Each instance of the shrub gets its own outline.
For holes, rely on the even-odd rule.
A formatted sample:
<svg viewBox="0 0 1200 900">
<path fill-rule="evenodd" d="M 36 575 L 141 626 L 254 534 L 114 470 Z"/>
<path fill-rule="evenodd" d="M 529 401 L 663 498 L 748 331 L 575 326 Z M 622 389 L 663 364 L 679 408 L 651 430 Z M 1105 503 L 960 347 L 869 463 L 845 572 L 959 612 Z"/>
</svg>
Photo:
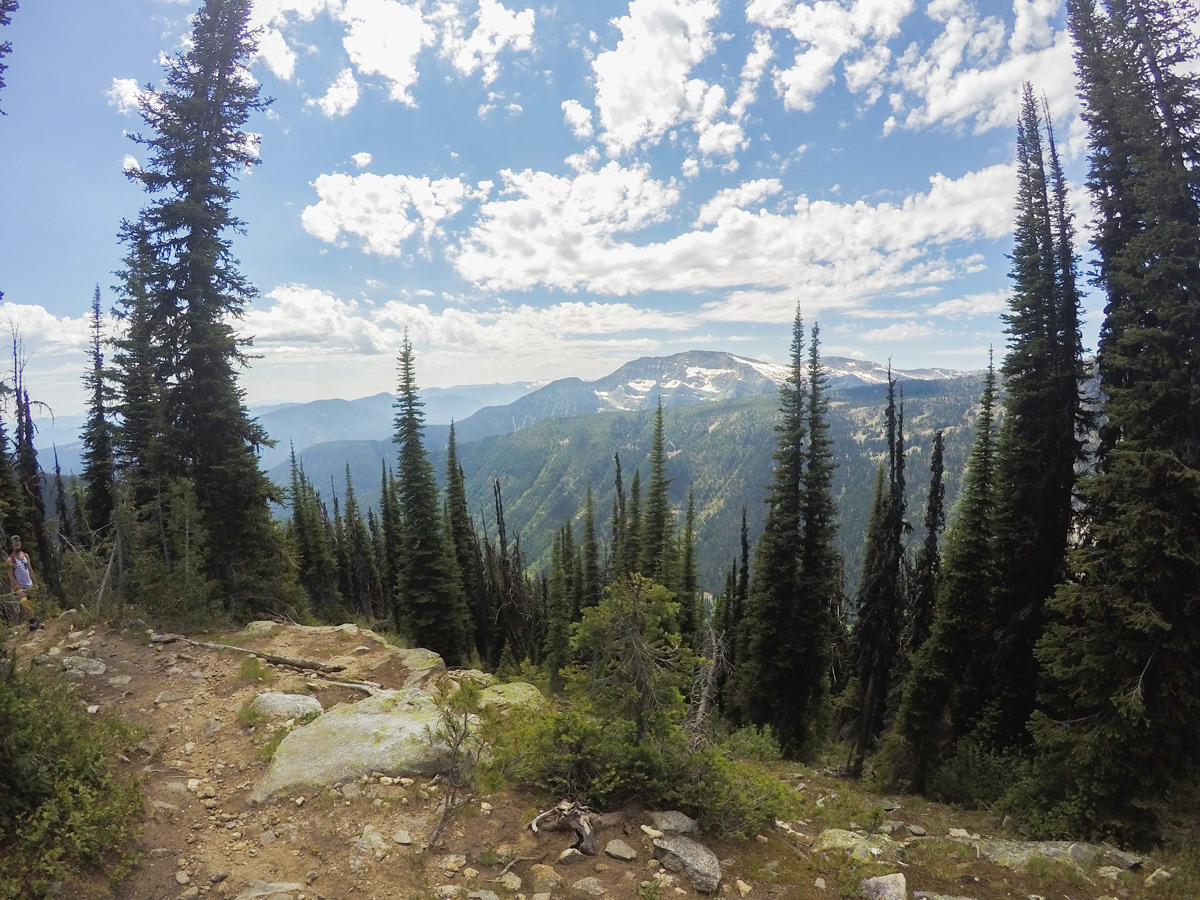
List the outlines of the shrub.
<svg viewBox="0 0 1200 900">
<path fill-rule="evenodd" d="M 737 729 L 723 742 L 722 747 L 726 754 L 734 758 L 753 760 L 760 762 L 775 762 L 782 758 L 781 748 L 769 724 L 759 729 L 752 726 Z"/>
<path fill-rule="evenodd" d="M 1014 784 L 1020 782 L 1028 772 L 1029 761 L 1015 753 L 1005 753 L 989 750 L 973 741 L 965 739 L 958 742 L 953 753 L 930 774 L 927 794 L 938 801 L 973 807 L 992 807 L 1006 795 Z"/>
<path fill-rule="evenodd" d="M 115 717 L 92 718 L 72 700 L 65 680 L 39 670 L 19 671 L 13 659 L 0 664 L 0 898 L 41 898 L 49 882 L 65 880 L 77 871 L 99 872 L 115 878 L 131 865 L 142 801 L 134 781 L 115 773 L 115 757 L 137 737 L 133 729 Z"/>
</svg>

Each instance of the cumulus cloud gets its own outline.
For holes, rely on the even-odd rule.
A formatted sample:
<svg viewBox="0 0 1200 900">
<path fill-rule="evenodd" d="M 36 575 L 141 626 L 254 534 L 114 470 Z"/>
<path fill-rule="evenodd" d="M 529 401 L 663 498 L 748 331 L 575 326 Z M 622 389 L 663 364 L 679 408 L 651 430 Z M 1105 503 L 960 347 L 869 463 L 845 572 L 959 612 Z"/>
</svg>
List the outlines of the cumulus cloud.
<svg viewBox="0 0 1200 900">
<path fill-rule="evenodd" d="M 711 25 L 719 12 L 716 0 L 632 0 L 628 14 L 612 21 L 623 35 L 615 48 L 598 54 L 593 62 L 596 87 L 596 103 L 603 130 L 602 139 L 612 157 L 628 151 L 644 142 L 655 143 L 671 128 L 684 120 L 689 110 L 693 116 L 703 106 L 707 84 L 688 78 L 692 69 L 713 51 L 715 45 Z M 722 91 L 720 104 L 725 105 Z"/>
<path fill-rule="evenodd" d="M 419 5 L 405 5 L 394 0 L 347 0 L 340 16 L 348 27 L 342 45 L 361 74 L 382 76 L 388 84 L 391 99 L 413 106 L 416 101 L 410 92 L 418 77 L 416 61 L 423 47 L 435 43 L 435 31 L 425 20 Z"/>
<path fill-rule="evenodd" d="M 318 107 L 326 116 L 331 118 L 347 114 L 357 103 L 359 96 L 359 87 L 351 69 L 347 68 L 341 71 L 322 98 L 311 98 L 307 101 L 308 105 Z"/>
<path fill-rule="evenodd" d="M 561 107 L 563 111 L 565 121 L 575 137 L 582 139 L 589 139 L 593 136 L 592 113 L 577 100 L 570 99 L 562 102 Z"/>
<path fill-rule="evenodd" d="M 365 152 L 360 152 L 352 155 L 351 159 L 355 164 L 357 168 L 362 169 L 368 166 L 372 161 L 372 154 Z"/>
<path fill-rule="evenodd" d="M 123 158 L 122 163 L 122 170 L 127 173 L 133 173 L 140 170 L 141 166 L 138 160 L 130 154 L 126 154 Z"/>
<path fill-rule="evenodd" d="M 369 173 L 353 176 L 339 173 L 320 175 L 314 184 L 320 201 L 304 209 L 301 218 L 303 227 L 313 236 L 327 243 L 337 243 L 343 233 L 361 238 L 364 251 L 383 256 L 400 256 L 406 243 L 419 229 L 423 241 L 427 242 L 440 232 L 442 221 L 459 212 L 468 199 L 484 195 L 485 188 L 473 188 L 457 177 L 431 178 L 401 175 L 377 175 Z"/>
<path fill-rule="evenodd" d="M 858 54 L 878 55 L 877 47 L 899 34 L 900 22 L 913 10 L 913 0 L 859 0 L 846 4 L 819 0 L 809 3 L 780 0 L 752 0 L 747 6 L 747 20 L 753 24 L 790 33 L 797 46 L 791 66 L 774 68 L 773 79 L 776 91 L 783 99 L 785 108 L 806 111 L 813 108 L 816 96 L 833 82 L 837 63 L 850 56 L 852 66 Z M 854 84 L 863 87 L 860 71 Z"/>
<path fill-rule="evenodd" d="M 516 51 L 529 51 L 532 47 L 535 19 L 534 11 L 528 8 L 516 13 L 495 0 L 480 0 L 473 30 L 468 34 L 465 25 L 465 17 L 460 0 L 445 0 L 436 7 L 432 17 L 441 27 L 440 52 L 461 75 L 468 75 L 480 70 L 483 84 L 491 84 L 499 74 L 498 56 L 506 47 Z"/>
<path fill-rule="evenodd" d="M 265 295 L 272 305 L 258 304 L 247 313 L 243 321 L 243 329 L 254 336 L 256 351 L 266 354 L 296 354 L 306 358 L 315 355 L 350 353 L 361 354 L 391 354 L 395 352 L 396 335 L 387 333 L 371 320 L 363 304 L 353 301 L 345 301 L 326 291 L 295 283 L 278 286 Z"/>
<path fill-rule="evenodd" d="M 623 236 L 664 220 L 679 197 L 677 185 L 654 181 L 644 166 L 621 167 L 612 161 L 602 169 L 569 179 L 538 172 L 504 173 L 503 198 L 484 204 L 455 261 L 459 273 L 474 283 L 496 290 L 548 287 L 619 295 L 648 291 L 732 291 L 723 300 L 706 305 L 701 316 L 708 320 L 776 322 L 790 318 L 796 290 L 815 303 L 845 307 L 863 304 L 871 297 L 958 278 L 980 264 L 974 258 L 954 258 L 950 249 L 959 243 L 1001 238 L 1011 232 L 1013 171 L 1009 165 L 994 166 L 956 178 L 933 175 L 928 192 L 912 194 L 899 203 L 838 203 L 799 197 L 788 211 L 743 209 L 777 190 L 773 179 L 718 194 L 702 212 L 699 221 L 711 229 L 689 231 L 661 241 L 636 242 Z"/>
<path fill-rule="evenodd" d="M 463 243 L 454 264 L 466 279 L 493 289 L 528 288 L 538 283 L 570 289 L 594 284 L 594 266 L 619 265 L 623 253 L 615 235 L 635 231 L 664 220 L 679 196 L 675 184 L 655 181 L 644 163 L 626 168 L 613 161 L 596 171 L 584 171 L 571 178 L 527 170 L 502 172 L 502 198 L 482 205 L 478 220 Z M 629 288 L 615 288 L 608 292 L 623 293 Z"/>
<path fill-rule="evenodd" d="M 286 81 L 291 79 L 294 73 L 297 59 L 296 53 L 287 43 L 282 33 L 275 28 L 265 28 L 258 42 L 257 59 L 261 60 L 276 77 Z"/>
<path fill-rule="evenodd" d="M 142 92 L 136 80 L 132 78 L 113 78 L 110 86 L 105 92 L 110 105 L 115 106 L 120 114 L 125 115 L 138 112 Z"/>
<path fill-rule="evenodd" d="M 733 209 L 743 210 L 750 205 L 758 203 L 782 190 L 782 183 L 777 179 L 760 179 L 744 183 L 736 188 L 725 189 L 721 191 L 703 206 L 695 221 L 695 227 L 701 227 L 716 224 L 724 213 Z"/>
<path fill-rule="evenodd" d="M 925 314 L 944 316 L 954 318 L 984 316 L 993 316 L 1006 310 L 1010 294 L 1006 289 L 969 295 L 940 302 L 925 309 Z"/>
<path fill-rule="evenodd" d="M 910 321 L 895 323 L 886 327 L 867 331 L 860 334 L 858 339 L 869 342 L 886 342 L 890 343 L 903 342 L 910 342 L 924 339 L 939 334 L 938 330 L 931 326 Z"/>
</svg>

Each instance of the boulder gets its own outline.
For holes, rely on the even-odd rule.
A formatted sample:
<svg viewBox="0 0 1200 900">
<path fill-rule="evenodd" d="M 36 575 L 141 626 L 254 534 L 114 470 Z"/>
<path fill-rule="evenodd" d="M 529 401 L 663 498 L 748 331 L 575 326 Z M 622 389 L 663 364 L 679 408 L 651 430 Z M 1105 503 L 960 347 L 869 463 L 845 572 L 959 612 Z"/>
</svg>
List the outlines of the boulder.
<svg viewBox="0 0 1200 900">
<path fill-rule="evenodd" d="M 905 876 L 901 873 L 895 873 L 882 876 L 872 877 L 863 879 L 860 884 L 860 895 L 868 900 L 907 900 L 907 888 Z"/>
<path fill-rule="evenodd" d="M 291 719 L 302 720 L 314 715 L 319 715 L 325 710 L 318 699 L 309 695 L 272 692 L 262 692 L 252 701 L 251 708 L 257 715 L 270 720 L 286 720 Z"/>
<path fill-rule="evenodd" d="M 720 882 L 721 872 L 718 859 L 708 848 L 689 838 L 681 836 L 665 836 L 653 839 L 653 843 L 658 852 L 656 854 L 665 867 L 688 878 L 700 893 L 711 893 L 716 891 Z"/>
<path fill-rule="evenodd" d="M 547 706 L 547 701 L 539 689 L 534 685 L 524 682 L 513 682 L 502 684 L 495 684 L 485 688 L 481 692 L 480 702 L 482 707 L 492 706 L 500 713 L 516 707 L 530 707 L 534 709 L 541 709 Z"/>
<path fill-rule="evenodd" d="M 985 839 L 971 842 L 978 849 L 979 857 L 987 859 L 1000 866 L 1018 871 L 1026 869 L 1033 858 L 1057 859 L 1069 864 L 1089 864 L 1103 852 L 1097 846 L 1080 842 L 1056 841 L 1014 841 L 999 839 Z"/>
<path fill-rule="evenodd" d="M 814 852 L 839 852 L 848 853 L 852 858 L 862 861 L 896 861 L 902 845 L 885 836 L 879 835 L 864 835 L 841 829 L 827 829 L 818 836 L 813 846 Z"/>
<path fill-rule="evenodd" d="M 299 883 L 270 883 L 260 879 L 256 879 L 249 882 L 245 889 L 236 895 L 235 900 L 274 900 L 286 896 L 291 897 L 296 892 L 303 890 L 303 885 Z"/>
<path fill-rule="evenodd" d="M 699 833 L 699 826 L 695 820 L 680 812 L 672 810 L 671 811 L 651 812 L 650 817 L 654 827 L 663 832 L 684 835 Z"/>
<path fill-rule="evenodd" d="M 438 726 L 438 710 L 431 696 L 419 689 L 409 688 L 399 691 L 384 691 L 356 703 L 337 706 L 308 725 L 290 732 L 279 745 L 266 774 L 250 794 L 251 803 L 259 803 L 283 795 L 292 795 L 305 790 L 320 790 L 353 778 L 378 773 L 392 777 L 444 772 L 449 762 L 449 751 L 443 742 L 430 740 L 430 735 Z"/>
<path fill-rule="evenodd" d="M 1118 849 L 1107 849 L 1104 854 L 1105 860 L 1113 865 L 1126 870 L 1131 870 L 1136 869 L 1142 866 L 1144 862 L 1143 858 L 1135 854 L 1126 852 Z"/>
<path fill-rule="evenodd" d="M 95 676 L 104 674 L 108 668 L 105 663 L 97 659 L 80 656 L 63 657 L 61 664 L 68 675 L 88 675 Z"/>
<path fill-rule="evenodd" d="M 605 854 L 613 858 L 623 861 L 631 861 L 637 858 L 637 851 L 624 841 L 619 839 L 609 840 L 604 849 Z"/>
</svg>

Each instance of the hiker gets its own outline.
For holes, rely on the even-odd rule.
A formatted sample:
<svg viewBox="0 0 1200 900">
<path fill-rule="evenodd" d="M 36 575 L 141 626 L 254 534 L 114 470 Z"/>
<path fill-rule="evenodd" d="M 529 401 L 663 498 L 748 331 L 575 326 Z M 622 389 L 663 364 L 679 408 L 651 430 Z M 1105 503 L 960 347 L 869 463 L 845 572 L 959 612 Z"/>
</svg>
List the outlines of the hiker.
<svg viewBox="0 0 1200 900">
<path fill-rule="evenodd" d="M 37 588 L 29 556 L 23 550 L 20 536 L 14 535 L 11 539 L 12 550 L 8 556 L 8 575 L 13 595 L 20 609 L 20 621 L 29 623 L 30 629 L 40 626 L 28 595 Z"/>
</svg>

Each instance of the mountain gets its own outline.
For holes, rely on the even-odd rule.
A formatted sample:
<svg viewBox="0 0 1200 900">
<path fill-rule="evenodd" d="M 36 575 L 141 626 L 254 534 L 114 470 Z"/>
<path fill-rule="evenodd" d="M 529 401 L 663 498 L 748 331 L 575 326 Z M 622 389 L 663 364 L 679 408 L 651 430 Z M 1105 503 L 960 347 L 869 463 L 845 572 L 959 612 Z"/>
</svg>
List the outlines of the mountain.
<svg viewBox="0 0 1200 900">
<path fill-rule="evenodd" d="M 613 497 L 614 453 L 619 453 L 627 488 L 635 468 L 646 478 L 654 415 L 651 409 L 611 410 L 583 416 L 546 418 L 521 429 L 468 442 L 459 438 L 459 458 L 466 477 L 470 509 L 489 532 L 494 533 L 491 481 L 500 480 L 510 537 L 519 533 L 530 564 L 543 565 L 554 533 L 569 517 L 582 513 L 587 484 L 593 485 L 598 532 L 606 536 Z M 710 591 L 720 590 L 724 572 L 737 552 L 742 504 L 746 504 L 752 539 L 760 532 L 775 443 L 779 398 L 773 393 L 669 408 L 665 417 L 671 502 L 682 511 L 690 488 L 695 491 L 698 514 L 698 557 L 702 583 Z M 848 590 L 855 588 L 876 470 L 885 453 L 883 410 L 887 386 L 872 380 L 884 367 L 859 367 L 847 373 L 832 391 L 830 417 L 837 469 L 834 488 L 840 519 L 839 544 L 845 558 Z M 915 526 L 910 541 L 918 541 L 928 479 L 929 444 L 937 428 L 946 431 L 947 504 L 953 502 L 974 434 L 975 412 L 983 377 L 976 373 L 941 379 L 901 379 L 906 427 L 909 521 Z M 347 461 L 361 504 L 378 507 L 381 461 L 394 465 L 396 447 L 388 442 L 346 442 L 312 446 L 300 456 L 307 475 L 328 501 L 332 484 L 342 495 Z M 444 474 L 445 429 L 429 428 L 425 440 L 439 478 Z M 287 483 L 286 464 L 268 473 L 277 483 Z"/>
<path fill-rule="evenodd" d="M 581 416 L 606 411 L 629 411 L 655 408 L 660 399 L 664 407 L 677 407 L 774 393 L 788 376 L 787 367 L 738 356 L 726 352 L 695 350 L 664 357 L 646 357 L 627 363 L 605 377 L 590 382 L 564 377 L 505 406 L 487 407 L 456 424 L 456 437 L 464 442 L 521 430 L 539 421 L 556 416 Z M 823 361 L 833 387 L 846 388 L 871 384 L 886 384 L 887 368 L 874 363 L 832 356 Z M 892 373 L 909 381 L 954 378 L 960 373 L 934 369 Z"/>
</svg>

